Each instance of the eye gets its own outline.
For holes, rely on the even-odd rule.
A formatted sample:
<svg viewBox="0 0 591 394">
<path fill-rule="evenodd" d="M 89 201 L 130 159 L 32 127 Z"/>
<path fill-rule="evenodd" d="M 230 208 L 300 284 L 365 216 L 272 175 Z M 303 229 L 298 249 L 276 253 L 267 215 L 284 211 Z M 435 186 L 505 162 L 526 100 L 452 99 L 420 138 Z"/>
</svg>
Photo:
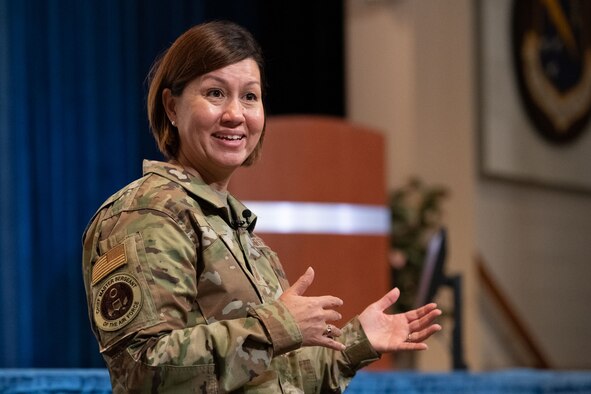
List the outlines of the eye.
<svg viewBox="0 0 591 394">
<path fill-rule="evenodd" d="M 254 93 L 250 92 L 252 93 L 248 93 L 244 96 L 247 101 L 256 101 L 258 100 L 258 96 Z"/>
<path fill-rule="evenodd" d="M 223 91 L 221 89 L 217 89 L 217 88 L 215 89 L 209 89 L 207 92 L 207 96 L 209 97 L 218 98 L 222 98 L 224 95 Z"/>
</svg>

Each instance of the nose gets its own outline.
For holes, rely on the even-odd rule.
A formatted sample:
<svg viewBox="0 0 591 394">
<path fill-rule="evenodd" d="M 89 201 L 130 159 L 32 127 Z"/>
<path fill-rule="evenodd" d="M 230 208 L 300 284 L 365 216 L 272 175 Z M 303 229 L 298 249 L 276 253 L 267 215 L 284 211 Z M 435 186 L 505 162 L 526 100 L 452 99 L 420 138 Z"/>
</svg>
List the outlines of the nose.
<svg viewBox="0 0 591 394">
<path fill-rule="evenodd" d="M 228 100 L 223 112 L 222 117 L 222 122 L 236 123 L 240 123 L 245 120 L 244 116 L 242 104 L 238 98 L 233 98 Z"/>
</svg>

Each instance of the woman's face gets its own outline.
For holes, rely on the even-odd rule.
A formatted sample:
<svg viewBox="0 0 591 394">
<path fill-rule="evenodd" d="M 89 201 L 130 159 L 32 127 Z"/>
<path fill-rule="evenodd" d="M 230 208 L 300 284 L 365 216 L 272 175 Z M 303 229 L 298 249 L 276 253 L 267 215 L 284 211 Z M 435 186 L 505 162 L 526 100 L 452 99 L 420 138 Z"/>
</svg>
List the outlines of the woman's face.
<svg viewBox="0 0 591 394">
<path fill-rule="evenodd" d="M 174 122 L 179 131 L 180 145 L 178 161 L 195 169 L 207 181 L 227 183 L 232 172 L 242 164 L 255 148 L 260 138 L 264 125 L 264 111 L 262 103 L 260 73 L 257 63 L 249 58 L 203 75 L 190 82 L 179 97 L 173 97 L 169 89 L 163 91 L 163 100 L 170 120 Z"/>
</svg>

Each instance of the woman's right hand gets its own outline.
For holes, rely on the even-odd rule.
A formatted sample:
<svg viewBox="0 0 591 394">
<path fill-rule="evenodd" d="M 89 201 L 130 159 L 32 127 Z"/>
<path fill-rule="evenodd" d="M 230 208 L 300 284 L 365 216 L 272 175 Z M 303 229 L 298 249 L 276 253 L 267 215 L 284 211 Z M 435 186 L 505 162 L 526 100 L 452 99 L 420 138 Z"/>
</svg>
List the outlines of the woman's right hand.
<svg viewBox="0 0 591 394">
<path fill-rule="evenodd" d="M 343 304 L 342 300 L 333 296 L 325 296 L 311 297 L 303 295 L 314 280 L 314 270 L 310 266 L 303 275 L 289 288 L 281 295 L 279 299 L 287 308 L 295 319 L 299 327 L 303 337 L 303 341 L 302 346 L 321 346 L 340 351 L 345 350 L 345 345 L 332 339 L 338 337 L 342 334 L 340 328 L 328 323 L 334 321 L 339 320 L 343 317 L 335 309 L 339 307 Z M 330 332 L 327 336 L 327 329 L 330 325 Z"/>
</svg>

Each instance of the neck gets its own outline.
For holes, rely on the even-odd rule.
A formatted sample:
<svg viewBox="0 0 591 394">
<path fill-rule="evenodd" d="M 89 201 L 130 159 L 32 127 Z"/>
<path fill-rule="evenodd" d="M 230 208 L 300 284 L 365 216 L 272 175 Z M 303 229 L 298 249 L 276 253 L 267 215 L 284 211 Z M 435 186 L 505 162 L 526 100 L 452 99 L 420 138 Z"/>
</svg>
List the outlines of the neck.
<svg viewBox="0 0 591 394">
<path fill-rule="evenodd" d="M 208 171 L 205 167 L 197 168 L 193 165 L 187 160 L 183 160 L 183 157 L 180 156 L 176 159 L 171 160 L 171 163 L 179 165 L 183 167 L 183 169 L 191 174 L 200 178 L 207 184 L 215 190 L 221 192 L 227 192 L 227 188 L 233 171 L 229 171 L 226 173 L 215 173 Z"/>
</svg>

